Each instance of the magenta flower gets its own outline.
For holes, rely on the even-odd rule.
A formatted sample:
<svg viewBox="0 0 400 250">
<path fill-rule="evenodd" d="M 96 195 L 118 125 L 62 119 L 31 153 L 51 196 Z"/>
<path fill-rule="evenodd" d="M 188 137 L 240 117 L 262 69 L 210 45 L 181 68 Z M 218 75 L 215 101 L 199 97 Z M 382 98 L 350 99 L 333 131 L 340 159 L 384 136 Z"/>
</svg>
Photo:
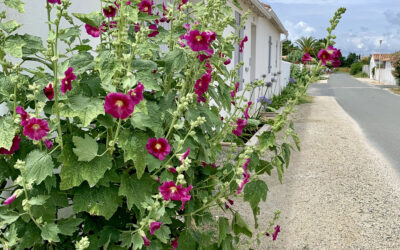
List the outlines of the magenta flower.
<svg viewBox="0 0 400 250">
<path fill-rule="evenodd" d="M 6 155 L 10 155 L 15 153 L 15 152 L 19 150 L 21 138 L 17 135 L 15 135 L 13 139 L 12 145 L 10 149 L 8 150 L 4 148 L 0 148 L 0 154 Z"/>
<path fill-rule="evenodd" d="M 172 246 L 174 250 L 176 250 L 178 246 L 178 237 L 177 237 L 171 242 L 171 246 Z"/>
<path fill-rule="evenodd" d="M 274 241 L 275 241 L 277 237 L 279 232 L 280 232 L 280 227 L 278 224 L 275 228 L 275 230 L 272 236 Z"/>
<path fill-rule="evenodd" d="M 168 144 L 168 140 L 165 138 L 158 138 L 160 139 L 153 138 L 149 138 L 146 147 L 147 151 L 155 157 L 159 159 L 160 160 L 164 160 L 166 155 L 167 155 L 170 153 L 171 149 L 170 145 Z"/>
<path fill-rule="evenodd" d="M 182 0 L 180 4 L 179 2 L 177 9 L 180 11 L 181 11 L 181 7 L 187 3 L 189 1 L 187 0 Z"/>
<path fill-rule="evenodd" d="M 125 119 L 127 118 L 133 113 L 134 109 L 134 104 L 130 96 L 126 95 L 122 93 L 110 93 L 106 96 L 105 100 L 104 107 L 106 113 L 108 113 L 114 117 L 120 119 Z"/>
<path fill-rule="evenodd" d="M 248 37 L 246 35 L 243 40 L 240 42 L 239 51 L 240 53 L 243 52 L 244 47 L 244 43 L 248 41 Z"/>
<path fill-rule="evenodd" d="M 323 49 L 321 49 L 318 54 L 318 58 L 321 60 L 323 65 L 326 65 L 329 60 L 331 60 L 331 55 L 327 50 Z"/>
<path fill-rule="evenodd" d="M 240 136 L 241 135 L 243 130 L 246 126 L 247 124 L 247 120 L 239 118 L 236 123 L 236 127 L 233 131 L 232 129 L 232 133 L 236 135 L 236 136 Z"/>
<path fill-rule="evenodd" d="M 211 57 L 211 56 L 203 54 L 198 54 L 197 57 L 198 58 L 200 62 L 202 62 L 207 59 Z"/>
<path fill-rule="evenodd" d="M 140 30 L 140 25 L 141 24 L 138 23 L 134 24 L 134 26 L 135 32 L 139 32 Z"/>
<path fill-rule="evenodd" d="M 47 148 L 50 149 L 53 147 L 53 142 L 47 139 L 44 139 L 44 143 Z"/>
<path fill-rule="evenodd" d="M 309 55 L 310 54 L 306 52 L 306 54 L 305 52 L 302 58 L 302 61 L 305 65 L 306 63 L 307 62 L 311 62 L 312 61 L 312 57 Z"/>
<path fill-rule="evenodd" d="M 238 92 L 239 84 L 239 83 L 238 81 L 235 85 L 235 90 L 234 91 L 230 91 L 232 92 L 230 93 L 232 98 L 234 98 L 235 97 L 237 92 Z"/>
<path fill-rule="evenodd" d="M 228 201 L 231 206 L 234 205 L 234 201 L 230 199 L 228 199 Z M 225 208 L 228 209 L 229 209 L 230 205 L 229 207 L 228 203 L 225 202 Z"/>
<path fill-rule="evenodd" d="M 250 176 L 250 175 L 247 170 L 247 168 L 250 162 L 250 158 L 248 158 L 245 163 L 243 167 L 244 171 L 243 175 L 244 177 L 244 178 L 239 186 L 237 191 L 236 194 L 240 194 L 242 190 L 245 185 L 246 184 L 248 183 Z"/>
<path fill-rule="evenodd" d="M 191 191 L 192 187 L 190 184 L 188 188 L 183 188 L 182 185 L 176 186 L 175 182 L 173 181 L 167 181 L 162 184 L 159 188 L 159 190 L 165 201 L 173 200 L 175 201 L 179 201 L 179 199 L 182 203 L 182 204 L 180 208 L 182 211 L 184 208 L 185 203 L 191 199 L 191 195 L 188 193 Z"/>
<path fill-rule="evenodd" d="M 187 40 L 187 43 L 190 48 L 194 51 L 201 51 L 206 50 L 209 48 L 210 44 L 210 37 L 209 33 L 205 32 L 201 32 L 197 30 L 193 30 L 183 36 L 184 39 Z"/>
<path fill-rule="evenodd" d="M 213 70 L 209 60 L 207 58 L 207 61 L 205 65 L 206 71 L 211 77 L 212 70 Z"/>
<path fill-rule="evenodd" d="M 224 61 L 224 65 L 229 65 L 231 63 L 231 59 L 229 57 L 228 59 Z"/>
<path fill-rule="evenodd" d="M 332 66 L 335 67 L 335 68 L 340 66 L 341 65 L 341 61 L 338 59 L 333 59 L 332 62 Z"/>
<path fill-rule="evenodd" d="M 91 26 L 92 25 L 86 24 L 85 23 L 85 28 L 88 34 L 92 36 L 93 37 L 99 37 L 101 33 L 101 30 L 99 28 Z"/>
<path fill-rule="evenodd" d="M 245 110 L 244 115 L 246 120 L 249 119 L 249 114 L 248 113 L 249 109 L 252 104 L 252 102 L 248 102 L 248 104 Z"/>
<path fill-rule="evenodd" d="M 146 236 L 142 236 L 142 238 L 144 242 L 144 246 L 150 246 L 150 242 Z"/>
<path fill-rule="evenodd" d="M 45 95 L 51 102 L 54 97 L 54 90 L 52 85 L 51 83 L 47 85 L 43 90 L 44 95 Z"/>
<path fill-rule="evenodd" d="M 33 140 L 40 140 L 47 135 L 50 130 L 48 126 L 48 125 L 47 121 L 37 118 L 31 118 L 24 124 L 23 135 L 24 135 L 32 139 Z"/>
<path fill-rule="evenodd" d="M 189 155 L 190 151 L 190 147 L 187 148 L 187 149 L 182 155 L 179 159 L 181 164 L 182 164 L 183 160 Z"/>
<path fill-rule="evenodd" d="M 144 13 L 148 13 L 146 14 L 150 15 L 152 14 L 152 5 L 155 3 L 152 1 L 146 0 L 142 0 L 138 5 L 139 12 L 140 11 Z"/>
<path fill-rule="evenodd" d="M 197 96 L 197 101 L 198 103 L 205 102 L 208 100 L 203 96 Z"/>
<path fill-rule="evenodd" d="M 48 0 L 48 3 L 55 4 L 56 3 L 60 5 L 62 4 L 61 1 L 62 0 Z"/>
<path fill-rule="evenodd" d="M 75 74 L 73 72 L 74 68 L 73 67 L 69 67 L 67 70 L 67 71 L 64 72 L 65 76 L 62 80 L 61 83 L 61 88 L 60 88 L 62 93 L 65 94 L 67 90 L 71 91 L 72 90 L 72 86 L 71 82 L 77 78 Z"/>
<path fill-rule="evenodd" d="M 13 195 L 9 197 L 5 200 L 4 200 L 3 204 L 6 205 L 11 205 L 16 198 L 16 195 Z"/>
<path fill-rule="evenodd" d="M 139 81 L 135 89 L 129 91 L 128 94 L 131 98 L 133 102 L 133 105 L 137 105 L 139 103 L 143 100 L 143 95 L 144 87 Z"/>
<path fill-rule="evenodd" d="M 26 112 L 22 106 L 17 106 L 16 109 L 16 113 L 19 114 L 20 114 L 21 118 L 21 126 L 24 126 L 29 118 L 30 118 L 29 114 Z"/>
<path fill-rule="evenodd" d="M 153 24 L 151 24 L 150 26 L 149 24 L 149 29 L 153 31 L 149 34 L 148 33 L 148 37 L 155 37 L 159 34 L 157 25 Z"/>
<path fill-rule="evenodd" d="M 174 174 L 178 172 L 177 171 L 176 169 L 177 168 L 172 167 L 168 168 L 169 171 Z"/>
<path fill-rule="evenodd" d="M 162 223 L 163 222 L 151 222 L 150 225 L 150 234 L 153 235 L 155 231 L 159 229 L 161 227 Z"/>
<path fill-rule="evenodd" d="M 203 74 L 201 78 L 197 80 L 194 86 L 195 90 L 195 92 L 198 96 L 202 96 L 208 90 L 209 84 L 211 81 L 211 75 L 209 74 Z"/>
<path fill-rule="evenodd" d="M 103 8 L 103 12 L 106 17 L 111 18 L 112 18 L 116 16 L 117 8 L 114 8 L 116 7 L 109 5 L 111 6 L 109 6 L 105 8 Z"/>
</svg>

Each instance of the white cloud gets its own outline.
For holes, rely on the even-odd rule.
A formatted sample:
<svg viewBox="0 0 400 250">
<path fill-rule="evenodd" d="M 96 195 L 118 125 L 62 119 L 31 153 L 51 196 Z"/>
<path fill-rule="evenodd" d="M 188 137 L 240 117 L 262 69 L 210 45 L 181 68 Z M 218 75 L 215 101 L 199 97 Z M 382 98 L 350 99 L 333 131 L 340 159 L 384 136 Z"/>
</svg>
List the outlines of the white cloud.
<svg viewBox="0 0 400 250">
<path fill-rule="evenodd" d="M 314 36 L 314 34 L 316 31 L 316 29 L 307 23 L 303 21 L 300 21 L 296 23 L 293 23 L 289 21 L 285 21 L 284 24 L 285 28 L 288 30 L 289 34 L 289 39 L 293 41 L 294 41 L 301 37 L 302 36 Z"/>
</svg>

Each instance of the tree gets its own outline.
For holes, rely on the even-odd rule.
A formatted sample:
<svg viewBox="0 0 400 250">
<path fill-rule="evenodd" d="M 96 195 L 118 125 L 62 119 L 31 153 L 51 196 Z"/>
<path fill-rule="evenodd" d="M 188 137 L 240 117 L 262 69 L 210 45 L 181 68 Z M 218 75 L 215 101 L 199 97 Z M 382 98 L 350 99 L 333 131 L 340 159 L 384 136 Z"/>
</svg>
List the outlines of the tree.
<svg viewBox="0 0 400 250">
<path fill-rule="evenodd" d="M 346 59 L 343 63 L 344 68 L 345 67 L 349 67 L 354 63 L 358 61 L 358 57 L 356 53 L 349 53 L 349 54 Z"/>
<path fill-rule="evenodd" d="M 317 45 L 318 40 L 310 36 L 311 37 L 301 37 L 301 38 L 296 40 L 296 44 L 298 45 L 299 49 L 305 53 L 308 53 L 315 56 L 315 54 L 314 52 Z"/>
<path fill-rule="evenodd" d="M 282 55 L 286 56 L 287 55 L 292 51 L 294 50 L 298 50 L 298 47 L 293 44 L 292 41 L 288 40 L 287 40 L 282 43 Z"/>
</svg>

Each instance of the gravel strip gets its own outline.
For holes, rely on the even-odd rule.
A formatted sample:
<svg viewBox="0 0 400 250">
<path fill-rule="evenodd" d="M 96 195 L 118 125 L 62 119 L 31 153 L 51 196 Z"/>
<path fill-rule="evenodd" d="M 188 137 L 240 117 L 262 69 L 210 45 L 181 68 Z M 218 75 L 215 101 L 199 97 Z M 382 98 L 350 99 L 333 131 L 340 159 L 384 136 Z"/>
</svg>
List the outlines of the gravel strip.
<svg viewBox="0 0 400 250">
<path fill-rule="evenodd" d="M 262 244 L 254 249 L 400 249 L 400 178 L 398 174 L 379 152 L 370 145 L 363 135 L 359 127 L 339 105 L 333 97 L 315 97 L 313 103 L 300 105 L 293 115 L 296 129 L 300 136 L 302 151 L 293 153 L 292 161 L 283 178 L 283 184 L 279 183 L 275 174 L 271 177 L 265 176 L 269 189 L 267 201 L 261 204 L 261 212 L 259 224 L 260 231 L 264 230 L 268 225 L 274 211 L 280 208 L 281 216 L 278 223 L 281 227 L 281 231 L 276 241 L 272 241 L 271 237 L 262 236 Z M 253 224 L 252 214 L 248 204 L 235 203 L 234 207 Z"/>
</svg>

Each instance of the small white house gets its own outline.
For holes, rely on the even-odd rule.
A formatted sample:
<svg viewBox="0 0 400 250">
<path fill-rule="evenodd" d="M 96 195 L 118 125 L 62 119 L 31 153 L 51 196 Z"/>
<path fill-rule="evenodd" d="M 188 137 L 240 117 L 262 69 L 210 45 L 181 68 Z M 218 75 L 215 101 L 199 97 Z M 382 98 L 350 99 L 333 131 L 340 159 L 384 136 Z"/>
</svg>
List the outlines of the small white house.
<svg viewBox="0 0 400 250">
<path fill-rule="evenodd" d="M 369 67 L 369 73 L 370 79 L 373 79 L 382 82 L 387 85 L 396 85 L 397 81 L 392 74 L 393 69 L 392 64 L 392 58 L 393 54 L 372 54 Z"/>
</svg>

